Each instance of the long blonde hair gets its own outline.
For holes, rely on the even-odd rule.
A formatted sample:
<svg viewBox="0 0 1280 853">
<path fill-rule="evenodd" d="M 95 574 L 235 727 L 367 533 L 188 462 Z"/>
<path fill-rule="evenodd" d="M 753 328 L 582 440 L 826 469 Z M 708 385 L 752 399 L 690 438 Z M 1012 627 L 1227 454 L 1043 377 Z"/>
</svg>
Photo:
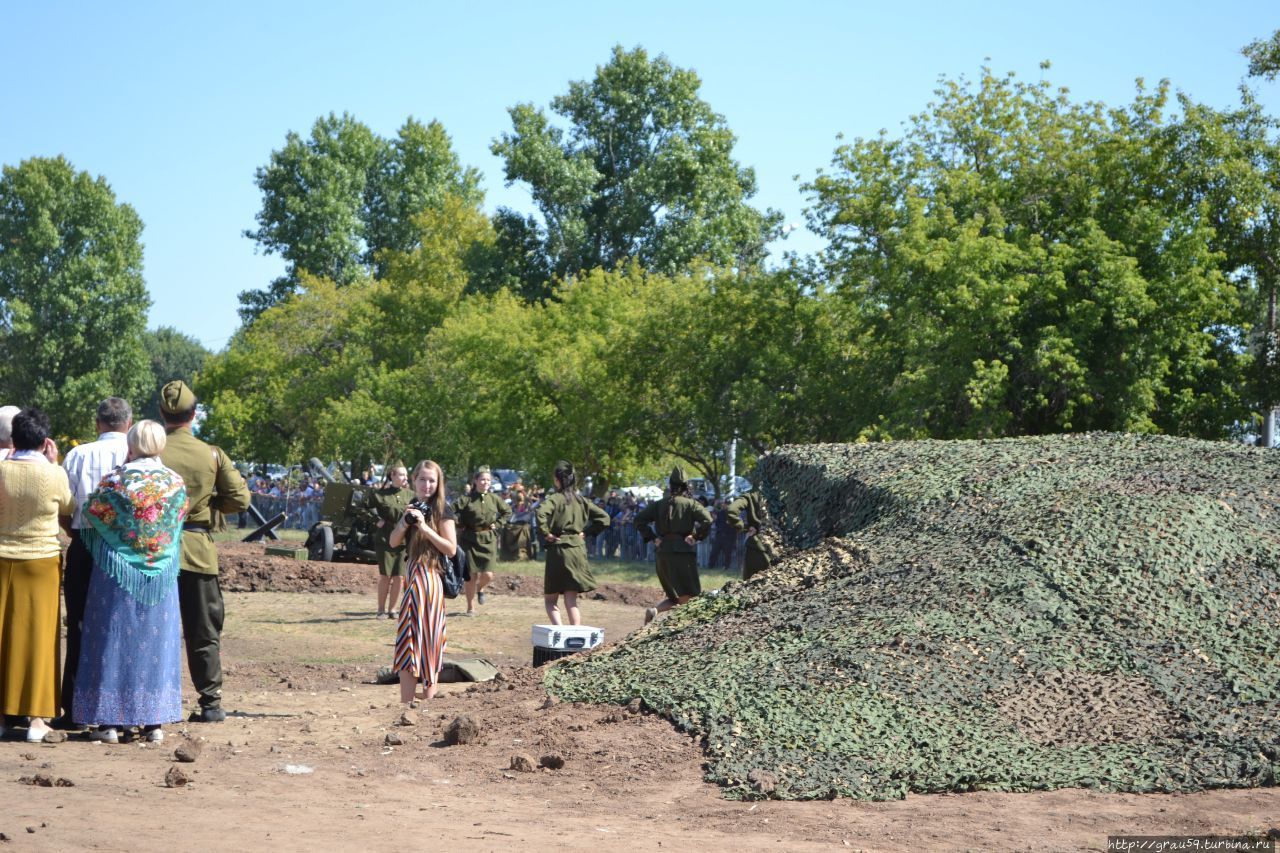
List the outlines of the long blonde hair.
<svg viewBox="0 0 1280 853">
<path fill-rule="evenodd" d="M 434 531 L 439 532 L 439 524 L 445 513 L 447 507 L 446 488 L 443 471 L 437 463 L 431 460 L 424 459 L 415 465 L 411 477 L 411 486 L 415 483 L 419 474 L 428 468 L 434 469 L 437 479 L 436 491 L 426 502 L 431 506 L 431 512 L 427 522 Z M 443 571 L 443 562 L 440 554 L 425 536 L 416 536 L 416 528 L 410 538 L 407 555 L 410 565 L 425 555 L 430 558 L 433 553 L 436 557 L 434 569 L 438 572 Z M 418 500 L 415 487 L 415 500 Z"/>
</svg>

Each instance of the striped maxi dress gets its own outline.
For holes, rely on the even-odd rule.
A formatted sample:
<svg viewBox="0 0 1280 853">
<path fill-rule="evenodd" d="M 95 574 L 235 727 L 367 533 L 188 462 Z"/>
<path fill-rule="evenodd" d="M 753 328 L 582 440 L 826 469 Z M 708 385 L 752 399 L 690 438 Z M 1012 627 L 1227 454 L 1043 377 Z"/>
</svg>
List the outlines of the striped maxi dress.
<svg viewBox="0 0 1280 853">
<path fill-rule="evenodd" d="M 429 550 L 410 566 L 406 586 L 401 600 L 393 669 L 397 672 L 408 671 L 419 683 L 436 684 L 447 643 L 442 575 L 436 570 L 442 557 L 433 550 Z"/>
</svg>

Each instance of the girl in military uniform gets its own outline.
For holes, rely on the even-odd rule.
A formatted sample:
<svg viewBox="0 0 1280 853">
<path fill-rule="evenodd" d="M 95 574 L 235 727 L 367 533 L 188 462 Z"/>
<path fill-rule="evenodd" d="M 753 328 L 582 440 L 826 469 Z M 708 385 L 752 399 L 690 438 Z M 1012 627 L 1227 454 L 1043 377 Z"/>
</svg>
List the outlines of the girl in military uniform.
<svg viewBox="0 0 1280 853">
<path fill-rule="evenodd" d="M 759 532 L 764 527 L 766 513 L 764 503 L 758 491 L 753 491 L 739 497 L 730 504 L 727 510 L 730 524 L 738 530 L 746 530 L 746 541 L 744 559 L 743 579 L 748 580 L 755 575 L 769 568 L 773 555 L 769 547 L 760 537 Z"/>
<path fill-rule="evenodd" d="M 398 461 L 389 466 L 387 481 L 379 489 L 371 489 L 366 493 L 365 506 L 376 518 L 375 551 L 379 572 L 376 618 L 396 618 L 395 609 L 387 610 L 388 601 L 393 606 L 398 599 L 402 580 L 406 575 L 405 552 L 403 544 L 395 549 L 390 546 L 388 540 L 393 527 L 402 516 L 413 494 L 408 488 L 409 480 L 407 468 Z"/>
<path fill-rule="evenodd" d="M 681 467 L 675 466 L 669 479 L 670 495 L 649 504 L 636 515 L 635 523 L 638 531 L 647 543 L 659 539 L 656 556 L 656 572 L 666 597 L 655 606 L 645 609 L 645 624 L 651 622 L 659 612 L 665 612 L 701 593 L 697 562 L 696 543 L 706 537 L 713 521 L 707 508 L 691 497 L 688 479 Z"/>
<path fill-rule="evenodd" d="M 546 546 L 546 559 L 544 575 L 544 604 L 551 624 L 562 625 L 558 607 L 559 596 L 563 595 L 570 625 L 581 625 L 581 615 L 577 603 L 578 594 L 594 590 L 596 585 L 587 557 L 585 544 L 586 536 L 597 534 L 609 526 L 610 519 L 606 511 L 578 495 L 575 469 L 568 461 L 559 461 L 554 472 L 556 491 L 538 505 L 535 515 L 538 531 Z"/>
<path fill-rule="evenodd" d="M 500 527 L 511 514 L 511 509 L 501 498 L 489 492 L 491 474 L 489 466 L 480 466 L 473 475 L 468 492 L 456 500 L 454 509 L 459 529 L 459 546 L 463 548 L 467 558 L 468 577 L 464 587 L 467 603 L 466 616 L 475 616 L 475 603 L 485 604 L 484 590 L 492 581 L 494 567 L 498 558 L 498 535 L 495 528 Z"/>
</svg>

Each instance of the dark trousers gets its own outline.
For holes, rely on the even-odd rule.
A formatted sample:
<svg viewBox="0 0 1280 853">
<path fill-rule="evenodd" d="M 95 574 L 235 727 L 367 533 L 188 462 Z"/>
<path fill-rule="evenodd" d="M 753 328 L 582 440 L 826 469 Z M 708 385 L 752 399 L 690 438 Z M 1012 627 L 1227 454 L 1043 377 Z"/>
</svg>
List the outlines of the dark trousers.
<svg viewBox="0 0 1280 853">
<path fill-rule="evenodd" d="M 723 567 L 727 572 L 732 566 L 734 553 L 736 549 L 736 536 L 732 537 L 713 537 L 711 553 L 708 563 L 708 568 L 715 568 L 722 558 Z"/>
<path fill-rule="evenodd" d="M 222 672 L 220 658 L 220 639 L 224 618 L 223 599 L 217 575 L 184 571 L 178 573 L 179 604 L 188 664 L 193 684 L 199 694 L 199 702 L 202 707 L 212 707 L 221 705 Z"/>
<path fill-rule="evenodd" d="M 63 717 L 69 720 L 71 716 L 80 653 L 83 621 L 93 563 L 93 558 L 81 539 L 79 530 L 72 530 L 71 543 L 66 555 L 63 578 L 63 592 L 65 604 L 67 633 L 61 686 L 60 701 Z"/>
</svg>

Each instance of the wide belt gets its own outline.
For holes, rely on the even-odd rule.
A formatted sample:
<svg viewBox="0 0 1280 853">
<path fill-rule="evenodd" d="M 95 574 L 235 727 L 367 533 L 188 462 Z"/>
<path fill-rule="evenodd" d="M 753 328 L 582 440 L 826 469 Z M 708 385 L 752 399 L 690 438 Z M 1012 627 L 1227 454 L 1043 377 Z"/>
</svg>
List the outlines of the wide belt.
<svg viewBox="0 0 1280 853">
<path fill-rule="evenodd" d="M 682 540 L 692 533 L 664 533 L 660 536 L 665 540 L 673 540 L 677 539 Z"/>
<path fill-rule="evenodd" d="M 484 532 L 489 531 L 493 529 L 493 524 L 488 524 L 486 525 L 480 525 L 474 526 L 467 528 L 475 532 Z"/>
</svg>

